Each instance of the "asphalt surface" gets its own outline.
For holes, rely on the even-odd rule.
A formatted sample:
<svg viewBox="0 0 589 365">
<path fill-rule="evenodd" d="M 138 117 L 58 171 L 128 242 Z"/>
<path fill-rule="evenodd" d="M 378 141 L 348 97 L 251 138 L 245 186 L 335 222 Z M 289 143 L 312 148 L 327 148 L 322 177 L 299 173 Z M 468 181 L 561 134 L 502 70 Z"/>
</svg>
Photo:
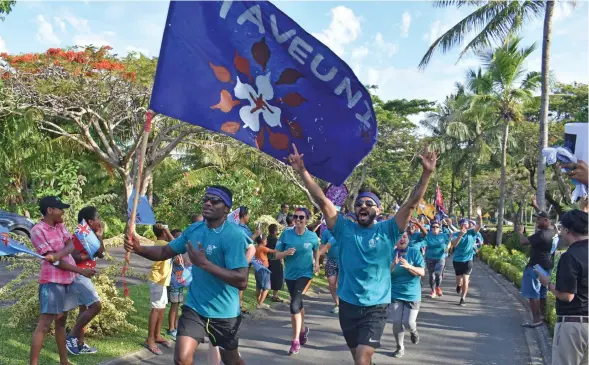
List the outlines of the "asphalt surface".
<svg viewBox="0 0 589 365">
<path fill-rule="evenodd" d="M 442 286 L 445 294 L 442 298 L 430 299 L 428 295 L 429 288 L 424 288 L 422 304 L 417 322 L 420 335 L 420 344 L 413 345 L 406 334 L 405 355 L 401 360 L 390 357 L 396 347 L 392 333 L 390 320 L 386 327 L 381 346 L 372 360 L 377 364 L 419 364 L 460 365 L 464 364 L 489 365 L 528 365 L 531 361 L 524 331 L 520 325 L 522 321 L 520 303 L 508 297 L 495 281 L 489 279 L 480 262 L 476 262 L 472 278 L 472 286 L 467 299 L 467 307 L 458 306 L 459 298 L 455 291 L 455 280 L 452 263 L 448 262 Z M 353 363 L 342 336 L 337 316 L 330 313 L 332 302 L 328 293 L 314 293 L 304 300 L 307 314 L 306 323 L 311 330 L 308 344 L 304 346 L 298 355 L 288 356 L 291 329 L 288 306 L 284 304 L 276 305 L 263 317 L 245 322 L 241 329 L 239 351 L 247 364 L 292 364 L 337 365 Z M 173 363 L 173 349 L 164 349 L 164 354 L 153 358 L 119 363 L 160 365 Z M 206 352 L 208 344 L 201 344 L 195 356 L 195 364 L 206 364 Z M 427 277 L 423 284 L 427 287 Z"/>
</svg>

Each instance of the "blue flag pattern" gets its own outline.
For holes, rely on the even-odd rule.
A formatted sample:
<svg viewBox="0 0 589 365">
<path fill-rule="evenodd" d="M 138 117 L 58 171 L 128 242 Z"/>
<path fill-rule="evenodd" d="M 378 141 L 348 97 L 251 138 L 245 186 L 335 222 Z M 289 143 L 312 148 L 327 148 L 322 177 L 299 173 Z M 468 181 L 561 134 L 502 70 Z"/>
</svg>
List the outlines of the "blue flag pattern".
<svg viewBox="0 0 589 365">
<path fill-rule="evenodd" d="M 40 255 L 21 244 L 11 238 L 10 239 L 8 228 L 0 226 L 0 256 L 17 255 L 15 254 L 24 253 L 44 260 L 44 257 Z"/>
<path fill-rule="evenodd" d="M 75 231 L 75 235 L 82 245 L 88 254 L 91 259 L 95 260 L 94 256 L 100 247 L 100 241 L 84 219 L 77 227 Z"/>
<path fill-rule="evenodd" d="M 148 201 L 146 196 L 140 196 L 139 199 L 136 215 L 136 224 L 141 225 L 155 225 L 156 221 L 154 213 L 151 206 Z M 128 218 L 130 219 L 133 202 L 135 194 L 135 190 L 133 190 L 129 198 L 128 203 Z"/>
<path fill-rule="evenodd" d="M 370 95 L 348 66 L 326 46 L 312 36 L 270 2 L 232 1 L 170 2 L 150 106 L 153 111 L 214 131 L 227 134 L 281 161 L 288 155 L 291 144 L 295 143 L 300 153 L 304 153 L 306 166 L 311 174 L 340 186 L 352 172 L 355 167 L 372 149 L 376 141 L 377 125 Z"/>
</svg>

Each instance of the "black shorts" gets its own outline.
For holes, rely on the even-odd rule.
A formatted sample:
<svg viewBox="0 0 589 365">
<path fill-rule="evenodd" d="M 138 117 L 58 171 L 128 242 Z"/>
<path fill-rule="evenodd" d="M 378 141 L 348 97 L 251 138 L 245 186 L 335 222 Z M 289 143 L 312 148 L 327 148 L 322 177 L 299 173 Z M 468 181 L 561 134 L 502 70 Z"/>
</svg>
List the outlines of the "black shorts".
<svg viewBox="0 0 589 365">
<path fill-rule="evenodd" d="M 473 267 L 473 261 L 471 260 L 466 262 L 461 262 L 453 261 L 453 266 L 455 271 L 455 275 L 458 276 L 467 275 L 471 275 Z"/>
<path fill-rule="evenodd" d="M 387 320 L 389 304 L 383 304 L 364 307 L 350 304 L 340 299 L 339 312 L 339 320 L 342 331 L 348 347 L 352 349 L 360 345 L 364 345 L 372 347 L 376 349 L 380 347 L 380 342 Z"/>
<path fill-rule="evenodd" d="M 302 297 L 302 293 L 305 288 L 311 279 L 307 277 L 300 277 L 299 279 L 293 280 L 286 279 L 285 281 L 291 298 L 290 304 L 290 308 L 291 314 L 298 314 L 304 307 Z"/>
<path fill-rule="evenodd" d="M 222 350 L 231 351 L 238 349 L 239 333 L 239 329 L 242 322 L 242 317 L 226 318 L 218 319 L 208 318 L 201 315 L 185 304 L 182 308 L 182 314 L 179 319 L 177 331 L 177 336 L 187 336 L 193 338 L 200 343 L 203 343 L 205 335 L 208 337 L 212 346 L 219 346 Z"/>
</svg>

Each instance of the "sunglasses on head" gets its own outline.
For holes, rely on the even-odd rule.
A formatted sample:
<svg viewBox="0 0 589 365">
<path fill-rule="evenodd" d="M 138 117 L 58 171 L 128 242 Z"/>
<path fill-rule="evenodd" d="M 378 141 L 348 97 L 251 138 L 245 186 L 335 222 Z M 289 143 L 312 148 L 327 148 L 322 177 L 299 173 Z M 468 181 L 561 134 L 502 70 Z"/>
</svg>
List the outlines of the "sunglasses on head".
<svg viewBox="0 0 589 365">
<path fill-rule="evenodd" d="M 377 205 L 374 201 L 370 200 L 359 200 L 355 202 L 355 207 L 362 207 L 365 203 L 367 207 L 373 207 Z"/>
<path fill-rule="evenodd" d="M 303 220 L 306 219 L 306 215 L 293 215 L 293 219 Z"/>
<path fill-rule="evenodd" d="M 215 205 L 223 202 L 224 201 L 220 198 L 216 196 L 209 196 L 205 195 L 202 199 L 202 203 L 205 203 L 210 201 L 212 205 Z"/>
</svg>

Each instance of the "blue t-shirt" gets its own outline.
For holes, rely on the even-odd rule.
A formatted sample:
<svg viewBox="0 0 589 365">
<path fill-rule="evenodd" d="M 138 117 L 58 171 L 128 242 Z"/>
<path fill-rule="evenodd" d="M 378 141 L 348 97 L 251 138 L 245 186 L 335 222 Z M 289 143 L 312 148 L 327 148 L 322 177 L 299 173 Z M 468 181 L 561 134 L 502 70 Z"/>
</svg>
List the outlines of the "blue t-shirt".
<svg viewBox="0 0 589 365">
<path fill-rule="evenodd" d="M 183 254 L 187 252 L 188 240 L 198 251 L 199 242 L 206 253 L 207 259 L 217 266 L 231 270 L 248 267 L 245 252 L 250 240 L 239 226 L 227 222 L 214 230 L 207 227 L 205 222 L 198 222 L 191 225 L 177 238 L 168 244 L 176 253 Z M 187 295 L 185 304 L 204 317 L 213 318 L 233 318 L 240 315 L 239 290 L 193 264 L 192 269 L 192 280 Z"/>
<path fill-rule="evenodd" d="M 391 300 L 400 300 L 412 302 L 417 302 L 421 301 L 421 277 L 412 274 L 406 269 L 399 264 L 397 264 L 391 273 Z M 424 267 L 424 260 L 423 256 L 419 250 L 415 248 L 408 247 L 406 253 L 400 255 L 407 260 L 409 264 L 418 267 Z M 396 248 L 393 252 L 393 261 L 398 251 Z"/>
<path fill-rule="evenodd" d="M 237 225 L 243 230 L 243 231 L 247 236 L 251 238 L 253 234 L 253 233 L 250 229 L 246 224 L 241 224 L 241 223 Z"/>
<path fill-rule="evenodd" d="M 425 237 L 422 237 L 422 233 L 423 232 L 419 231 L 414 233 L 409 237 L 409 247 L 415 248 L 419 250 L 426 245 Z"/>
<path fill-rule="evenodd" d="M 331 246 L 327 254 L 328 258 L 333 260 L 338 261 L 338 252 L 336 248 L 335 249 L 336 243 L 336 241 L 329 229 L 325 229 L 322 234 L 321 237 L 321 244 L 325 244 L 329 243 Z"/>
<path fill-rule="evenodd" d="M 453 261 L 460 262 L 467 262 L 472 260 L 475 252 L 474 248 L 476 240 L 477 233 L 474 229 L 470 229 L 464 235 L 458 244 L 454 247 L 454 254 Z M 453 235 L 453 240 L 460 235 L 460 232 L 455 232 Z"/>
<path fill-rule="evenodd" d="M 445 250 L 449 243 L 450 239 L 449 235 L 442 233 L 435 235 L 431 232 L 426 235 L 425 240 L 427 245 L 426 254 L 426 259 L 437 260 L 443 259 L 445 256 Z"/>
<path fill-rule="evenodd" d="M 393 249 L 401 234 L 394 218 L 389 220 L 376 223 L 368 228 L 359 225 L 346 219 L 342 216 L 338 216 L 336 223 L 332 230 L 337 242 L 337 248 L 340 260 L 337 295 L 343 300 L 351 304 L 359 306 L 368 306 L 391 303 L 391 283 L 390 268 Z"/>
<path fill-rule="evenodd" d="M 306 229 L 304 233 L 299 236 L 294 228 L 290 230 L 286 230 L 282 233 L 276 246 L 276 251 L 285 251 L 291 248 L 295 248 L 295 253 L 291 256 L 285 256 L 284 261 L 284 277 L 288 280 L 296 280 L 302 277 L 313 278 L 313 252 L 318 249 L 318 238 L 315 233 Z"/>
</svg>

